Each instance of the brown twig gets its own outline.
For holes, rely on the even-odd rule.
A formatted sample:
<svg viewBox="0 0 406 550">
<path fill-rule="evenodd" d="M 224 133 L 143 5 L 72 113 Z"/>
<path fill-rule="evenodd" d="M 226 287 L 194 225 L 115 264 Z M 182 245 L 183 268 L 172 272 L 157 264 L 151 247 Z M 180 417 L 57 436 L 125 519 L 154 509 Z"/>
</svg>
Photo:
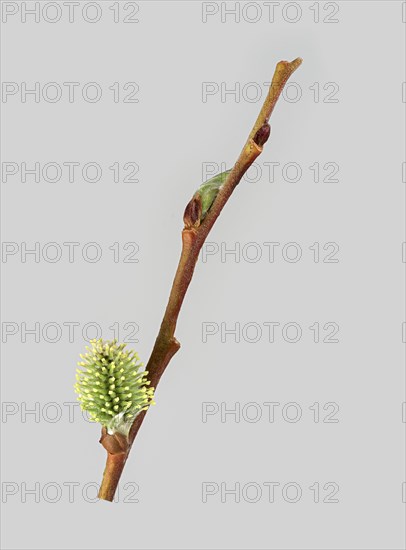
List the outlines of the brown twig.
<svg viewBox="0 0 406 550">
<path fill-rule="evenodd" d="M 204 220 L 200 224 L 199 215 L 202 206 L 193 198 L 185 212 L 185 227 L 182 232 L 182 251 L 166 309 L 156 341 L 146 368 L 152 387 L 156 388 L 166 367 L 181 346 L 175 337 L 177 319 L 197 262 L 200 250 L 212 227 L 232 193 L 248 169 L 262 151 L 263 146 L 269 137 L 270 129 L 268 122 L 277 101 L 288 79 L 301 63 L 302 59 L 298 58 L 291 62 L 282 61 L 277 64 L 267 97 L 237 161 L 225 180 Z M 99 494 L 99 498 L 112 501 L 124 466 L 132 445 L 147 411 L 142 411 L 134 420 L 127 441 L 108 434 L 104 430 L 100 441 L 108 452 L 107 461 Z"/>
</svg>

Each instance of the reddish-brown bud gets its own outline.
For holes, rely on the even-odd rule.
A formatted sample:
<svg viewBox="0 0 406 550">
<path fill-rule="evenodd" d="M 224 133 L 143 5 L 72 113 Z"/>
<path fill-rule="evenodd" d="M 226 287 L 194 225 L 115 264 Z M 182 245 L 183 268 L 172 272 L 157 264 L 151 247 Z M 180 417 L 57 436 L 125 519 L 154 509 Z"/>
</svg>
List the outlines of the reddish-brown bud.
<svg viewBox="0 0 406 550">
<path fill-rule="evenodd" d="M 254 142 L 260 147 L 262 147 L 267 141 L 270 135 L 270 131 L 271 131 L 269 123 L 265 123 L 256 133 L 253 139 Z"/>
<path fill-rule="evenodd" d="M 200 225 L 200 221 L 202 213 L 202 203 L 201 198 L 199 193 L 197 191 L 186 207 L 183 218 L 184 223 L 186 229 L 190 229 L 193 227 L 197 227 Z"/>
</svg>

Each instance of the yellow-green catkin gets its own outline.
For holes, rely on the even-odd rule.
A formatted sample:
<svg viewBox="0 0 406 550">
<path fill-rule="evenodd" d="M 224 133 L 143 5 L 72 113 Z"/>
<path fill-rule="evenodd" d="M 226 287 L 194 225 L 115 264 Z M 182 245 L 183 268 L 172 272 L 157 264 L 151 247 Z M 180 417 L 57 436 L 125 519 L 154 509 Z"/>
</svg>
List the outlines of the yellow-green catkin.
<svg viewBox="0 0 406 550">
<path fill-rule="evenodd" d="M 101 423 L 111 434 L 117 431 L 127 435 L 133 419 L 140 411 L 145 410 L 153 403 L 154 389 L 150 387 L 146 371 L 140 370 L 142 365 L 136 352 L 125 350 L 126 344 L 118 344 L 116 340 L 106 341 L 100 339 L 90 341 L 90 346 L 86 347 L 87 353 L 80 356 L 82 360 L 78 364 L 81 368 L 77 370 L 75 389 L 82 409 L 88 412 L 90 420 Z"/>
</svg>

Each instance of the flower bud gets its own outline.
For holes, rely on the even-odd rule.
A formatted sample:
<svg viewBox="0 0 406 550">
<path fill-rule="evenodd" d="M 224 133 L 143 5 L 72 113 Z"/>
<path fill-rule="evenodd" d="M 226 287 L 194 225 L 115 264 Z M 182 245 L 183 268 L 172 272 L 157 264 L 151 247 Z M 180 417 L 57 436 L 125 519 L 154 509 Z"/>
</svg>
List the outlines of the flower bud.
<svg viewBox="0 0 406 550">
<path fill-rule="evenodd" d="M 269 124 L 265 123 L 256 133 L 253 139 L 254 142 L 260 147 L 261 147 L 266 143 L 269 138 L 271 129 Z"/>
<path fill-rule="evenodd" d="M 221 173 L 208 180 L 201 185 L 185 209 L 184 218 L 185 228 L 198 227 L 205 217 L 211 207 L 227 177 L 231 170 L 226 171 Z"/>
<path fill-rule="evenodd" d="M 197 192 L 193 197 L 186 207 L 183 218 L 184 223 L 186 229 L 190 229 L 193 227 L 197 227 L 200 225 L 200 221 L 202 212 L 202 203 L 201 198 L 199 193 Z"/>
</svg>

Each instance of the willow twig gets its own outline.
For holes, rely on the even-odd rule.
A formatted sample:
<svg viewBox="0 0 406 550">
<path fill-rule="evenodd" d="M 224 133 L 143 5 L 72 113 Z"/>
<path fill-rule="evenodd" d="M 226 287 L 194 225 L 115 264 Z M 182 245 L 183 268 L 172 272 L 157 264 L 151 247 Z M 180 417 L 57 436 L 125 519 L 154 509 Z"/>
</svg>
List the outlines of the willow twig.
<svg viewBox="0 0 406 550">
<path fill-rule="evenodd" d="M 151 355 L 146 367 L 151 386 L 156 388 L 162 375 L 171 359 L 181 346 L 175 337 L 175 332 L 178 316 L 195 268 L 201 248 L 211 229 L 234 190 L 250 166 L 261 153 L 270 132 L 269 119 L 286 82 L 303 61 L 299 57 L 291 62 L 281 61 L 277 64 L 267 96 L 258 117 L 236 162 L 226 178 L 205 218 L 199 223 L 199 204 L 193 199 L 187 206 L 184 217 L 185 226 L 182 232 L 182 251 L 165 312 Z M 122 472 L 133 443 L 147 411 L 142 411 L 135 418 L 126 441 L 114 435 L 109 435 L 103 428 L 101 442 L 108 452 L 107 461 L 99 494 L 99 498 L 112 501 Z"/>
</svg>

